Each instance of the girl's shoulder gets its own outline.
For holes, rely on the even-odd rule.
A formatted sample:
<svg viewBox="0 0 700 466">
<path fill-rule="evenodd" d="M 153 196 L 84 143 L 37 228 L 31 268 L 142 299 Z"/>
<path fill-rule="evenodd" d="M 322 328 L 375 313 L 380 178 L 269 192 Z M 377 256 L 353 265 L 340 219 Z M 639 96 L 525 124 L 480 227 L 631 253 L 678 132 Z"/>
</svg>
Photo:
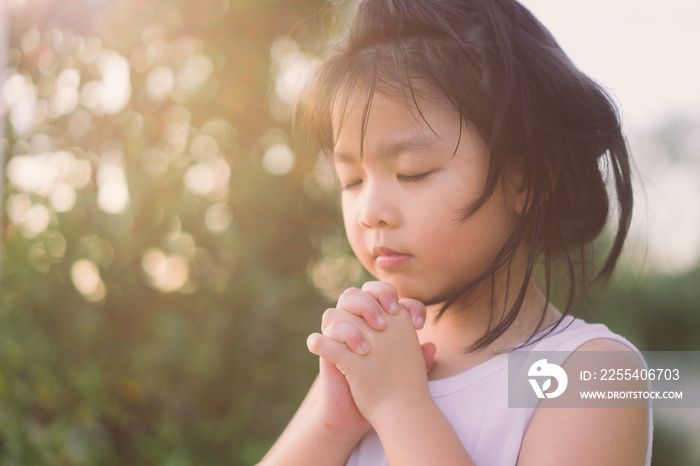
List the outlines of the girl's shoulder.
<svg viewBox="0 0 700 466">
<path fill-rule="evenodd" d="M 638 351 L 636 347 L 624 337 L 610 330 L 606 325 L 598 323 L 589 323 L 580 318 L 566 316 L 560 323 L 551 328 L 546 329 L 533 339 L 533 343 L 521 348 L 526 351 L 562 351 L 569 352 L 578 350 L 589 351 L 623 351 L 627 350 Z"/>
<path fill-rule="evenodd" d="M 519 464 L 560 463 L 562 458 L 575 452 L 582 465 L 596 463 L 595 458 L 607 457 L 615 464 L 650 464 L 653 429 L 653 421 L 650 400 L 622 398 L 616 406 L 634 409 L 609 409 L 609 405 L 585 404 L 580 397 L 587 391 L 591 393 L 639 393 L 650 388 L 647 382 L 627 379 L 604 380 L 600 374 L 613 370 L 633 373 L 648 368 L 643 356 L 635 346 L 624 337 L 612 331 L 606 325 L 589 323 L 567 315 L 560 325 L 524 350 L 522 357 L 518 381 L 525 381 L 523 392 L 530 396 L 528 382 L 532 385 L 533 367 L 557 367 L 557 391 L 562 377 L 564 383 L 561 394 L 544 399 L 541 392 L 528 412 L 528 422 L 520 450 Z M 606 440 L 611 430 L 621 433 L 613 446 Z M 561 406 L 568 409 L 545 409 Z M 582 437 L 580 431 L 589 433 Z"/>
</svg>

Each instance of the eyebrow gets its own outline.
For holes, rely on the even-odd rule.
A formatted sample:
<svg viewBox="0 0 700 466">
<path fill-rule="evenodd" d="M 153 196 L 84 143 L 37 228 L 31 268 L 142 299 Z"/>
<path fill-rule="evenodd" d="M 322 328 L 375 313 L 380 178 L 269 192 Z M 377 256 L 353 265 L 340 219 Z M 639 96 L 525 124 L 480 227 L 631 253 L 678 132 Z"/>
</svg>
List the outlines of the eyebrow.
<svg viewBox="0 0 700 466">
<path fill-rule="evenodd" d="M 422 136 L 412 138 L 394 143 L 380 146 L 377 152 L 378 158 L 394 158 L 403 153 L 419 153 L 436 147 L 439 142 L 437 138 L 430 138 Z M 358 159 L 351 153 L 333 150 L 333 160 L 336 162 L 353 162 Z"/>
</svg>

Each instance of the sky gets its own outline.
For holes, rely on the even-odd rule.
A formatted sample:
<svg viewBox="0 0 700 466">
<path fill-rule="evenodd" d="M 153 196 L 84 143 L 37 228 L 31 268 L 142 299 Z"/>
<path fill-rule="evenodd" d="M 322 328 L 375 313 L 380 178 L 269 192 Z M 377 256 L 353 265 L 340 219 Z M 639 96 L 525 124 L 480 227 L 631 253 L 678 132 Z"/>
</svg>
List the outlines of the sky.
<svg viewBox="0 0 700 466">
<path fill-rule="evenodd" d="M 696 27 L 700 14 L 700 2 L 692 0 L 589 0 L 582 2 L 555 0 L 521 0 L 548 28 L 579 67 L 602 83 L 617 96 L 623 105 L 623 113 L 628 123 L 640 126 L 652 125 L 659 119 L 679 111 L 700 113 L 700 28 Z"/>
<path fill-rule="evenodd" d="M 555 36 L 562 47 L 580 68 L 599 82 L 615 96 L 621 109 L 623 122 L 639 172 L 636 190 L 635 211 L 628 255 L 633 262 L 644 263 L 647 268 L 670 273 L 682 273 L 700 262 L 700 136 L 686 144 L 683 160 L 672 163 L 659 147 L 651 145 L 645 138 L 649 131 L 672 118 L 685 117 L 700 124 L 700 31 L 696 24 L 700 14 L 700 0 L 592 0 L 580 1 L 554 0 L 521 0 Z"/>
</svg>

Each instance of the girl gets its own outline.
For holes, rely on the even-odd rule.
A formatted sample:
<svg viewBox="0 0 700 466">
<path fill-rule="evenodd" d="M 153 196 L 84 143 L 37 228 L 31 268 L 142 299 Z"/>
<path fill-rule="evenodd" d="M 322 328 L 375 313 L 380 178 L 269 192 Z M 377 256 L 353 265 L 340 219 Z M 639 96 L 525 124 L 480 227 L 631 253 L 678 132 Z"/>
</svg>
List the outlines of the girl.
<svg viewBox="0 0 700 466">
<path fill-rule="evenodd" d="M 319 376 L 290 424 L 265 458 L 263 464 L 438 465 L 643 464 L 650 461 L 651 433 L 650 411 L 644 403 L 633 408 L 547 408 L 552 400 L 542 400 L 536 408 L 508 408 L 507 353 L 515 351 L 632 351 L 633 345 L 601 325 L 588 324 L 571 316 L 591 282 L 610 275 L 620 254 L 631 217 L 630 161 L 614 105 L 601 88 L 574 66 L 546 29 L 515 0 L 366 0 L 361 2 L 348 39 L 323 64 L 301 103 L 301 122 L 331 156 L 342 188 L 342 208 L 348 240 L 361 263 L 379 280 L 346 291 L 322 319 L 322 333 L 309 336 L 308 349 L 321 358 Z M 601 266 L 592 272 L 591 242 L 603 231 L 611 203 L 616 210 L 611 246 Z M 549 301 L 555 271 L 567 293 L 561 310 Z M 541 266 L 542 290 L 535 279 L 535 266 Z"/>
</svg>

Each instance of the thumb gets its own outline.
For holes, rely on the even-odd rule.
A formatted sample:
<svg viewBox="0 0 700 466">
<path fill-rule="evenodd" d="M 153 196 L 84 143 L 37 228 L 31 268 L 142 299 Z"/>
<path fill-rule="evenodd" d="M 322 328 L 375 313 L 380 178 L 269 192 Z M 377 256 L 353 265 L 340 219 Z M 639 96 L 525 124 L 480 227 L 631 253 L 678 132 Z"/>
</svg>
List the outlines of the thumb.
<svg viewBox="0 0 700 466">
<path fill-rule="evenodd" d="M 436 344 L 428 342 L 421 345 L 421 347 L 426 366 L 426 371 L 430 371 L 434 363 L 435 356 L 436 352 Z"/>
<path fill-rule="evenodd" d="M 321 357 L 320 360 L 320 365 L 319 378 L 321 385 L 324 389 L 324 394 L 330 394 L 330 396 L 338 396 L 338 394 L 343 394 L 351 398 L 350 390 L 345 375 L 338 369 L 336 365 Z"/>
</svg>

